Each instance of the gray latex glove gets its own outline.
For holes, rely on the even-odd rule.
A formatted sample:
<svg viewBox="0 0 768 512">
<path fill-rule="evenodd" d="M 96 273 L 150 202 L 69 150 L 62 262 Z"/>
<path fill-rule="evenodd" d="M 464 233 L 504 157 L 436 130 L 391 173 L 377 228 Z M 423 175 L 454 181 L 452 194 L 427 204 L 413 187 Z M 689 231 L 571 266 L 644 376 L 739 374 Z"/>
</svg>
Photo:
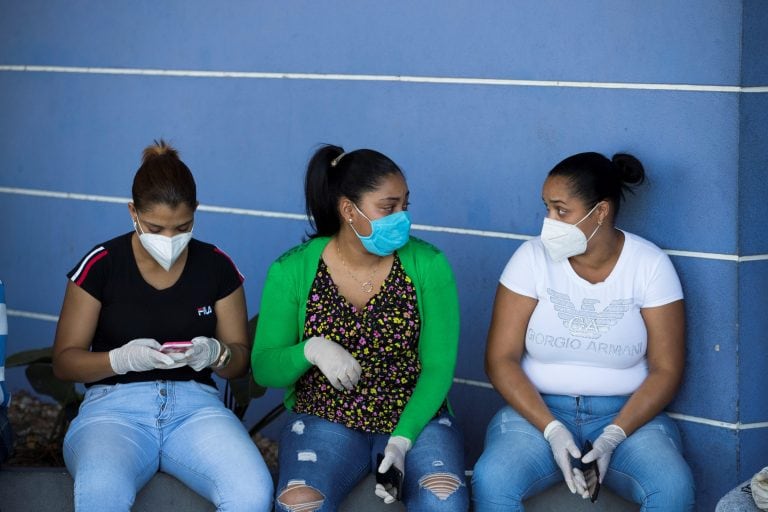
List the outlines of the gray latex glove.
<svg viewBox="0 0 768 512">
<path fill-rule="evenodd" d="M 377 469 L 378 473 L 385 473 L 394 465 L 401 473 L 405 478 L 405 470 L 404 461 L 406 454 L 411 447 L 412 443 L 408 438 L 401 436 L 391 436 L 384 450 L 384 457 L 381 463 Z M 396 500 L 397 489 L 385 489 L 384 485 L 377 483 L 375 489 L 376 496 L 383 499 L 385 504 L 390 504 Z"/>
<path fill-rule="evenodd" d="M 304 355 L 309 362 L 318 367 L 330 382 L 333 387 L 340 391 L 344 389 L 352 390 L 359 380 L 362 370 L 355 358 L 344 348 L 338 344 L 323 337 L 316 336 L 308 339 L 304 347 Z"/>
<path fill-rule="evenodd" d="M 564 477 L 566 484 L 571 492 L 579 495 L 583 497 L 588 494 L 586 483 L 583 473 L 579 470 L 572 467 L 571 458 L 581 458 L 581 453 L 575 443 L 572 435 L 562 423 L 556 420 L 554 420 L 547 425 L 544 431 L 544 437 L 550 444 L 554 458 Z"/>
<path fill-rule="evenodd" d="M 177 361 L 169 355 L 160 352 L 160 343 L 153 339 L 141 338 L 133 340 L 118 348 L 108 351 L 109 359 L 112 370 L 117 374 L 124 374 L 128 372 L 141 372 L 156 369 L 169 369 L 184 366 L 184 362 Z"/>
<path fill-rule="evenodd" d="M 191 340 L 192 346 L 183 353 L 185 363 L 196 371 L 200 371 L 205 368 L 209 367 L 217 361 L 222 349 L 221 343 L 214 338 L 199 336 Z"/>
<path fill-rule="evenodd" d="M 768 510 L 768 467 L 762 468 L 762 470 L 755 474 L 751 480 L 750 486 L 752 491 L 752 496 L 757 507 L 761 510 Z"/>
<path fill-rule="evenodd" d="M 612 453 L 619 444 L 626 439 L 626 435 L 622 428 L 614 424 L 606 426 L 600 436 L 593 442 L 593 449 L 582 458 L 582 463 L 589 463 L 596 460 L 599 472 L 599 482 L 602 483 L 607 471 Z"/>
</svg>

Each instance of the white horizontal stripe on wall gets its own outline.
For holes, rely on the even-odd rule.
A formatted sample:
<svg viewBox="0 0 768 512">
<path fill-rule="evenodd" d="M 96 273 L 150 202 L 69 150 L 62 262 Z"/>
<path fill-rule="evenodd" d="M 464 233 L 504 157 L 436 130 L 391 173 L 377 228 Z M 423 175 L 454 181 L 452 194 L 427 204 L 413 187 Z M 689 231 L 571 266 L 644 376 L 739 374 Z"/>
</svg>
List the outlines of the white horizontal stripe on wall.
<svg viewBox="0 0 768 512">
<path fill-rule="evenodd" d="M 25 311 L 8 309 L 6 314 L 11 317 L 15 317 L 26 318 L 37 320 L 54 322 L 58 322 L 58 316 L 46 314 Z"/>
<path fill-rule="evenodd" d="M 132 200 L 130 198 L 43 190 L 7 187 L 0 186 L 0 193 L 72 200 L 126 204 Z M 416 231 L 438 232 L 469 236 L 522 240 L 528 240 L 534 237 L 529 235 L 483 230 L 414 224 L 411 228 Z M 306 221 L 308 216 L 302 214 L 226 207 L 200 204 L 198 211 L 271 218 Z M 664 250 L 668 255 L 694 258 L 740 262 L 768 260 L 768 254 L 744 256 L 725 254 L 674 250 Z"/>
<path fill-rule="evenodd" d="M 746 87 L 727 85 L 676 84 L 656 83 L 606 82 L 569 81 L 559 80 L 524 80 L 493 78 L 441 77 L 394 75 L 345 74 L 323 73 L 299 73 L 185 70 L 99 67 L 51 66 L 27 65 L 0 65 L 0 71 L 11 72 L 62 73 L 122 75 L 159 76 L 203 78 L 309 80 L 362 81 L 377 82 L 423 83 L 442 84 L 500 86 L 582 88 L 677 91 L 731 93 L 761 93 L 768 92 L 768 86 Z"/>
<path fill-rule="evenodd" d="M 671 412 L 666 413 L 671 417 L 678 420 L 701 424 L 734 430 L 748 430 L 762 428 L 768 428 L 768 422 L 746 423 L 732 423 L 715 420 Z"/>
</svg>

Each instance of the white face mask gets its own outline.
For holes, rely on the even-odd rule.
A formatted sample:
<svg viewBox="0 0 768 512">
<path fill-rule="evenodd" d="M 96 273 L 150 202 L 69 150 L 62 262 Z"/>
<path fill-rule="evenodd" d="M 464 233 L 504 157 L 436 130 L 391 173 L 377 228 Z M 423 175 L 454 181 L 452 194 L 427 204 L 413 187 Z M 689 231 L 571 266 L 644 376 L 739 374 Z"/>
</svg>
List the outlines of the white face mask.
<svg viewBox="0 0 768 512">
<path fill-rule="evenodd" d="M 588 238 L 585 235 L 577 226 L 588 217 L 597 208 L 598 203 L 580 220 L 576 224 L 572 224 L 548 218 L 544 218 L 543 225 L 540 238 L 551 259 L 556 262 L 562 261 L 563 259 L 582 254 L 586 251 L 588 241 L 592 238 L 599 228 L 601 224 L 599 224 Z"/>
<path fill-rule="evenodd" d="M 142 229 L 137 215 L 134 227 L 138 226 L 139 232 L 139 239 L 142 245 L 161 267 L 168 271 L 178 258 L 187 246 L 192 237 L 192 229 L 191 231 L 170 237 L 158 234 L 144 233 Z"/>
</svg>

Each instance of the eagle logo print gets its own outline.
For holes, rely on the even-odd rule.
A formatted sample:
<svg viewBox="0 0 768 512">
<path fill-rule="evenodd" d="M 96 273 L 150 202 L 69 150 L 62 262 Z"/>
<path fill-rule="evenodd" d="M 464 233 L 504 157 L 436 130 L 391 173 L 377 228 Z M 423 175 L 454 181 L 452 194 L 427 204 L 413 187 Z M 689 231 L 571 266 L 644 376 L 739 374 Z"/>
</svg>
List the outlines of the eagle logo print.
<svg viewBox="0 0 768 512">
<path fill-rule="evenodd" d="M 598 300 L 586 298 L 582 300 L 581 307 L 578 311 L 569 296 L 549 288 L 547 290 L 555 310 L 565 326 L 573 336 L 592 339 L 596 339 L 608 331 L 621 320 L 626 312 L 630 311 L 633 303 L 633 299 L 618 299 L 613 301 L 601 311 L 597 311 Z"/>
</svg>

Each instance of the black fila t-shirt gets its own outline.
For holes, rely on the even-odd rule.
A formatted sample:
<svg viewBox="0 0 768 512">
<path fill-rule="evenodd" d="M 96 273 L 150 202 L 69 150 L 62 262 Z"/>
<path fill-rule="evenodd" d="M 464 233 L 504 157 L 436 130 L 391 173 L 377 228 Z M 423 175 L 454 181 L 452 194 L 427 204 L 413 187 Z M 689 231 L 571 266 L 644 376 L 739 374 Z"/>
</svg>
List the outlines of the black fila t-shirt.
<svg viewBox="0 0 768 512">
<path fill-rule="evenodd" d="M 192 239 L 189 244 L 185 266 L 177 282 L 168 289 L 158 290 L 149 285 L 141 275 L 132 252 L 131 239 L 133 231 L 93 248 L 67 275 L 70 280 L 98 300 L 102 305 L 91 348 L 92 352 L 105 352 L 138 338 L 150 338 L 162 343 L 169 341 L 186 341 L 198 336 L 215 337 L 217 319 L 214 307 L 216 301 L 227 296 L 242 285 L 243 277 L 229 257 L 215 246 Z M 87 385 L 135 382 L 158 380 L 193 380 L 214 386 L 210 368 L 197 372 L 187 366 L 173 369 L 132 372 L 107 378 Z"/>
</svg>

